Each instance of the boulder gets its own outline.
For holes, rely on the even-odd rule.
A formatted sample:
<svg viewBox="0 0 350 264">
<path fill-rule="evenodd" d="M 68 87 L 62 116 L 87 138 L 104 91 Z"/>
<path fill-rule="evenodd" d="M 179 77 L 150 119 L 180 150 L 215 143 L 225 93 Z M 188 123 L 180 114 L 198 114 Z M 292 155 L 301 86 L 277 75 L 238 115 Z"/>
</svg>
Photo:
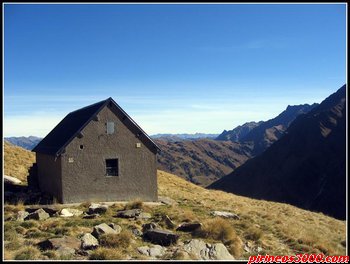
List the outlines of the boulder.
<svg viewBox="0 0 350 264">
<path fill-rule="evenodd" d="M 215 243 L 210 247 L 209 254 L 209 259 L 214 260 L 234 260 L 234 257 L 230 254 L 225 246 L 221 243 Z"/>
<path fill-rule="evenodd" d="M 150 213 L 141 212 L 140 214 L 136 216 L 136 219 L 143 220 L 147 220 L 153 217 L 152 216 Z"/>
<path fill-rule="evenodd" d="M 174 200 L 168 197 L 162 196 L 158 196 L 158 201 L 164 204 L 169 205 L 177 205 L 178 203 Z"/>
<path fill-rule="evenodd" d="M 158 228 L 157 227 L 157 224 L 152 222 L 151 223 L 147 223 L 142 225 L 142 232 L 144 233 L 149 230 L 154 229 Z"/>
<path fill-rule="evenodd" d="M 84 250 L 88 250 L 95 249 L 99 244 L 98 240 L 92 235 L 89 233 L 85 233 L 81 238 L 81 248 Z"/>
<path fill-rule="evenodd" d="M 48 205 L 44 207 L 36 206 L 32 206 L 25 209 L 27 212 L 32 213 L 38 210 L 38 209 L 42 209 L 47 213 L 51 216 L 49 217 L 55 216 L 53 215 L 59 214 L 60 208 L 54 205 L 50 206 L 51 205 Z"/>
<path fill-rule="evenodd" d="M 32 220 L 30 219 L 39 220 L 44 220 L 50 217 L 51 216 L 47 213 L 41 208 L 39 209 L 34 212 L 29 214 L 24 220 Z"/>
<path fill-rule="evenodd" d="M 190 232 L 194 231 L 200 228 L 201 228 L 202 224 L 200 223 L 194 222 L 196 223 L 183 223 L 176 229 L 177 231 Z"/>
<path fill-rule="evenodd" d="M 121 233 L 117 231 L 112 228 L 106 224 L 104 223 L 101 224 L 96 226 L 94 226 L 93 231 L 91 234 L 97 238 L 104 234 L 117 234 Z"/>
<path fill-rule="evenodd" d="M 133 209 L 129 210 L 126 210 L 118 211 L 116 215 L 116 217 L 125 218 L 135 218 L 141 214 L 142 210 L 143 209 Z"/>
<path fill-rule="evenodd" d="M 18 185 L 22 183 L 22 181 L 14 177 L 5 175 L 3 176 L 4 178 L 4 182 L 5 184 Z"/>
<path fill-rule="evenodd" d="M 122 230 L 121 226 L 118 225 L 114 223 L 111 223 L 107 226 L 109 226 L 113 229 L 119 233 L 122 231 Z"/>
<path fill-rule="evenodd" d="M 88 211 L 88 214 L 102 214 L 106 213 L 106 210 L 107 212 L 109 206 L 107 205 L 92 203 L 91 202 L 91 206 L 90 204 Z"/>
<path fill-rule="evenodd" d="M 23 211 L 19 211 L 17 214 L 16 219 L 18 221 L 24 221 L 25 219 L 29 214 L 28 212 L 21 210 Z"/>
<path fill-rule="evenodd" d="M 155 245 L 150 247 L 146 246 L 140 247 L 137 248 L 138 252 L 142 254 L 153 258 L 162 256 L 166 252 L 166 248 L 163 247 L 159 245 Z"/>
<path fill-rule="evenodd" d="M 149 229 L 143 234 L 143 238 L 146 240 L 148 240 L 153 243 L 156 244 L 164 246 L 168 246 L 176 243 L 179 237 L 179 235 L 169 231 L 158 229 Z"/>
<path fill-rule="evenodd" d="M 38 243 L 37 245 L 43 250 L 59 250 L 59 248 L 62 252 L 67 251 L 67 253 L 75 253 L 72 251 L 79 250 L 79 249 L 81 245 L 81 241 L 78 239 L 73 237 L 63 236 L 65 237 L 57 238 L 51 238 Z M 66 250 L 69 249 L 68 251 Z"/>
<path fill-rule="evenodd" d="M 215 216 L 219 216 L 225 218 L 229 218 L 237 220 L 241 219 L 240 218 L 238 215 L 230 212 L 220 211 L 214 211 L 210 213 L 212 214 L 211 215 Z"/>
<path fill-rule="evenodd" d="M 141 237 L 143 235 L 142 231 L 138 230 L 140 229 L 134 228 L 131 230 L 133 234 L 137 237 Z"/>
<path fill-rule="evenodd" d="M 229 253 L 226 247 L 221 243 L 210 244 L 198 239 L 191 239 L 193 240 L 186 241 L 183 247 L 184 251 L 200 260 L 234 260 L 233 256 Z"/>
<path fill-rule="evenodd" d="M 69 208 L 65 208 L 61 210 L 59 216 L 64 217 L 79 216 L 83 214 L 83 211 L 76 209 Z"/>
</svg>

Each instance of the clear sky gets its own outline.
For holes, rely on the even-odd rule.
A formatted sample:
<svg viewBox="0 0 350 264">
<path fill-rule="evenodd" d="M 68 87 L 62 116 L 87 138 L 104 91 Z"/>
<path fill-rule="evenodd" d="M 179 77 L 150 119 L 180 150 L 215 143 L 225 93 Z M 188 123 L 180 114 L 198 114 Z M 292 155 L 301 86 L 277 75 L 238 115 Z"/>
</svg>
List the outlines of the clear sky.
<svg viewBox="0 0 350 264">
<path fill-rule="evenodd" d="M 281 112 L 289 105 L 320 102 L 346 83 L 346 4 L 115 4 L 3 4 L 4 20 L 4 136 L 44 136 L 68 113 L 84 106 L 112 97 L 148 134 L 165 133 L 218 133 L 249 121 L 269 120 Z"/>
</svg>

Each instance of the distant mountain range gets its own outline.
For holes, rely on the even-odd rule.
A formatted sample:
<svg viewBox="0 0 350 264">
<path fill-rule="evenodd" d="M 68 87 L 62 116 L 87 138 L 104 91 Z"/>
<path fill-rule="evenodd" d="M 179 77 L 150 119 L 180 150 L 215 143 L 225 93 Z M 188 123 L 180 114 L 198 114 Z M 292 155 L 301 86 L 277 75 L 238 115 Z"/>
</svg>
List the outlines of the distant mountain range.
<svg viewBox="0 0 350 264">
<path fill-rule="evenodd" d="M 299 115 L 280 138 L 259 156 L 251 159 L 228 175 L 210 185 L 209 188 L 221 190 L 255 198 L 288 203 L 310 210 L 319 211 L 337 218 L 345 219 L 346 213 L 346 85 L 327 98 L 319 105 L 315 107 L 308 113 Z"/>
<path fill-rule="evenodd" d="M 198 185 L 206 186 L 218 179 L 229 173 L 234 169 L 238 167 L 251 157 L 251 145 L 228 141 L 218 141 L 210 139 L 183 140 L 177 141 L 170 141 L 162 139 L 155 139 L 156 144 L 163 150 L 157 155 L 158 165 L 158 169 L 164 170 L 173 173 Z"/>
<path fill-rule="evenodd" d="M 5 137 L 4 139 L 14 145 L 19 146 L 23 148 L 28 150 L 32 150 L 42 139 L 42 138 L 34 136 L 30 136 L 28 137 Z"/>
<path fill-rule="evenodd" d="M 205 138 L 212 139 L 216 138 L 219 134 L 209 134 L 201 133 L 189 134 L 185 133 L 183 134 L 159 134 L 151 135 L 150 137 L 153 139 L 161 139 L 169 141 L 190 140 L 199 139 Z"/>
<path fill-rule="evenodd" d="M 253 146 L 252 155 L 254 156 L 258 155 L 268 148 L 282 136 L 284 132 L 295 118 L 300 115 L 308 112 L 318 105 L 317 103 L 310 105 L 306 104 L 300 105 L 289 106 L 280 114 L 278 116 L 267 121 L 253 122 L 245 123 L 244 125 L 236 127 L 235 129 L 229 131 L 225 131 L 216 138 L 218 140 L 229 140 L 243 143 L 244 142 L 252 142 Z"/>
<path fill-rule="evenodd" d="M 228 131 L 226 130 L 225 130 L 215 139 L 218 140 L 226 141 L 229 140 L 235 142 L 243 142 L 244 137 L 252 130 L 263 123 L 263 121 L 257 122 L 251 121 L 253 122 L 248 122 L 233 129 Z"/>
</svg>

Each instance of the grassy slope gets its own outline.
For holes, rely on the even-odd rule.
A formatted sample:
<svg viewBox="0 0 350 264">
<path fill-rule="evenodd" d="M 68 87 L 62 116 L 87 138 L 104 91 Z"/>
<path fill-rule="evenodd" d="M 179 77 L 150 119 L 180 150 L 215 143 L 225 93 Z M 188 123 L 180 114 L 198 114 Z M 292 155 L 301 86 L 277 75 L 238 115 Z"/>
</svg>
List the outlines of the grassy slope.
<svg viewBox="0 0 350 264">
<path fill-rule="evenodd" d="M 264 249 L 260 254 L 267 253 L 271 255 L 284 254 L 293 255 L 297 253 L 322 253 L 330 255 L 346 255 L 346 248 L 340 243 L 346 239 L 346 223 L 324 215 L 307 211 L 285 204 L 256 200 L 238 196 L 220 191 L 208 190 L 186 181 L 180 177 L 158 170 L 159 195 L 166 196 L 178 201 L 179 205 L 167 206 L 159 206 L 145 209 L 154 216 L 167 214 L 178 224 L 187 219 L 205 222 L 212 218 L 209 213 L 213 210 L 222 210 L 234 212 L 240 216 L 241 220 L 227 220 L 233 228 L 240 239 L 244 242 L 250 241 L 254 246 L 260 246 Z M 70 218 L 51 218 L 41 223 L 37 221 L 26 221 L 22 223 L 10 220 L 5 221 L 5 259 L 12 259 L 21 252 L 23 244 L 29 246 L 24 254 L 36 254 L 40 260 L 46 255 L 51 259 L 55 257 L 53 252 L 39 252 L 30 247 L 45 238 L 65 234 L 79 237 L 83 232 L 91 232 L 93 224 L 114 222 L 120 224 L 130 235 L 130 228 L 135 227 L 141 228 L 143 222 L 124 219 L 118 219 L 111 217 L 121 205 L 113 206 L 106 215 L 96 220 L 89 220 L 78 217 Z M 6 158 L 10 149 L 14 152 L 23 150 L 16 147 L 9 147 L 5 153 L 5 166 L 9 175 L 15 175 L 14 173 L 24 160 L 19 153 L 11 153 L 11 159 Z M 133 258 L 143 258 L 136 251 L 136 247 L 149 244 L 140 240 L 135 240 L 130 246 L 119 250 L 121 258 L 127 255 Z M 23 209 L 23 205 L 5 205 L 5 217 L 14 215 L 16 211 Z M 250 254 L 244 251 L 239 258 L 247 259 Z M 181 240 L 191 238 L 191 234 L 182 234 Z M 106 251 L 96 253 L 105 254 L 108 258 L 109 249 L 102 249 Z M 80 209 L 87 209 L 86 205 L 81 205 Z M 209 236 L 208 241 L 212 240 Z"/>
<path fill-rule="evenodd" d="M 24 182 L 26 182 L 29 169 L 35 161 L 35 153 L 13 145 L 11 143 L 4 141 L 4 174 L 6 175 L 15 177 L 19 179 Z"/>
</svg>

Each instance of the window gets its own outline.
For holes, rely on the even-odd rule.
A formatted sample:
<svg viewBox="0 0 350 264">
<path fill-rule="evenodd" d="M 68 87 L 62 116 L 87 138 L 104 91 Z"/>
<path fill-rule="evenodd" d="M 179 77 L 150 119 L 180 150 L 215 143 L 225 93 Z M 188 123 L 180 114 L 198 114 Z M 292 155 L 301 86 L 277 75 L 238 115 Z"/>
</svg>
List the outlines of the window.
<svg viewBox="0 0 350 264">
<path fill-rule="evenodd" d="M 114 122 L 107 122 L 106 124 L 107 134 L 113 134 L 115 129 L 114 130 L 115 126 L 114 128 L 115 125 Z"/>
<path fill-rule="evenodd" d="M 118 159 L 106 159 L 106 176 L 118 176 L 119 172 L 118 171 Z"/>
</svg>

